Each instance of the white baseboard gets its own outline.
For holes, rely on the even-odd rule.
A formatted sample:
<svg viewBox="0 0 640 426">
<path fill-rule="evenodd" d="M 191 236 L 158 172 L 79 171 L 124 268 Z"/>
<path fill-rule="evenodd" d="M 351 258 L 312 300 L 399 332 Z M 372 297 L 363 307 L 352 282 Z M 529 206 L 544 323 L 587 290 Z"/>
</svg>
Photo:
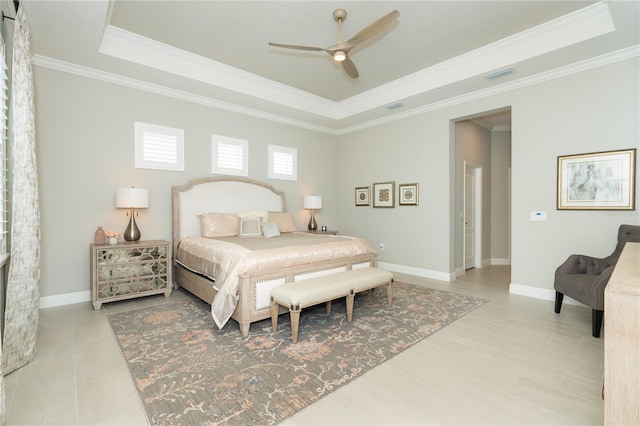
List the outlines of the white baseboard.
<svg viewBox="0 0 640 426">
<path fill-rule="evenodd" d="M 40 298 L 39 307 L 40 309 L 53 307 L 66 305 L 91 301 L 90 291 L 83 291 L 81 292 L 70 293 L 52 296 L 46 296 Z"/>
<path fill-rule="evenodd" d="M 555 290 L 551 289 L 546 289 L 535 287 L 511 283 L 509 287 L 509 293 L 512 294 L 521 295 L 534 298 L 552 301 L 555 301 Z M 581 303 L 567 296 L 565 296 L 562 303 L 569 303 L 567 304 L 586 306 Z"/>
<path fill-rule="evenodd" d="M 379 262 L 378 265 L 380 268 L 396 272 L 404 273 L 417 276 L 439 280 L 444 281 L 451 281 L 455 280 L 455 273 L 447 273 L 419 268 L 382 262 Z"/>
<path fill-rule="evenodd" d="M 491 261 L 491 265 L 511 265 L 511 261 L 510 258 L 492 258 Z"/>
</svg>

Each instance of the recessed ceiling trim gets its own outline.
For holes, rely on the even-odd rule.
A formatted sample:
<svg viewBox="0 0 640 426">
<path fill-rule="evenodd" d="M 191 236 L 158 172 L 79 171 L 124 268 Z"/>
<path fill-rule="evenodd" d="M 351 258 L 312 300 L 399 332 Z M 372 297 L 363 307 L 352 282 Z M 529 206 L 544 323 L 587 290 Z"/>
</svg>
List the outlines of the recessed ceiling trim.
<svg viewBox="0 0 640 426">
<path fill-rule="evenodd" d="M 134 79 L 38 55 L 34 56 L 32 61 L 34 66 L 39 66 L 124 86 L 160 95 L 260 118 L 301 128 L 338 136 L 373 127 L 422 114 L 521 88 L 622 61 L 640 57 L 640 44 L 576 63 L 560 68 L 474 92 L 397 113 L 393 115 L 337 129 L 330 128 L 299 120 L 229 103 L 190 93 L 173 89 Z"/>
<path fill-rule="evenodd" d="M 380 106 L 392 103 L 398 100 L 428 91 L 520 62 L 592 38 L 614 31 L 615 29 L 608 5 L 601 3 L 593 5 L 524 31 L 441 63 L 348 99 L 339 102 L 339 117 L 343 118 L 370 110 L 372 105 Z"/>
<path fill-rule="evenodd" d="M 445 108 L 522 88 L 571 75 L 577 73 L 619 62 L 640 57 L 640 44 L 630 47 L 562 67 L 535 75 L 512 81 L 488 88 L 443 100 L 385 117 L 342 128 L 338 131 L 339 135 L 346 134 L 434 111 Z"/>
<path fill-rule="evenodd" d="M 109 25 L 105 29 L 99 52 L 108 55 L 177 75 L 276 103 L 326 117 L 336 119 L 336 110 L 334 102 L 321 97 L 227 65 L 139 35 L 114 26 Z"/>
<path fill-rule="evenodd" d="M 335 135 L 337 130 L 288 117 L 230 103 L 191 93 L 115 74 L 94 69 L 39 55 L 35 55 L 32 59 L 33 65 L 47 68 L 80 76 L 156 94 L 223 110 L 237 113 L 314 131 Z"/>
<path fill-rule="evenodd" d="M 111 25 L 106 27 L 100 49 L 102 53 L 237 92 L 335 120 L 343 119 L 466 79 L 526 60 L 615 30 L 608 4 L 597 3 L 449 60 L 342 101 L 335 102 L 309 93 L 150 39 Z"/>
</svg>

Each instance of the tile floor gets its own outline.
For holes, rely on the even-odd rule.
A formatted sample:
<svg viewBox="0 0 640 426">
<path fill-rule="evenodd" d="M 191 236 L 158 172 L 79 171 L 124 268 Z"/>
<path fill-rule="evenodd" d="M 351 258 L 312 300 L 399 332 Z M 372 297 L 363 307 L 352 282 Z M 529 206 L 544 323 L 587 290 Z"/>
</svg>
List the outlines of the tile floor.
<svg viewBox="0 0 640 426">
<path fill-rule="evenodd" d="M 397 280 L 484 298 L 490 302 L 326 397 L 286 421 L 290 425 L 345 424 L 353 425 L 392 424 L 471 424 L 582 425 L 603 423 L 603 404 L 601 397 L 603 366 L 603 339 L 591 338 L 591 311 L 585 307 L 565 304 L 561 315 L 553 314 L 553 303 L 508 293 L 510 267 L 496 266 L 471 271 L 451 284 L 397 273 Z M 4 378 L 8 425 L 34 425 L 47 424 L 70 425 L 145 425 L 147 421 L 104 313 L 166 303 L 163 295 L 103 305 L 103 310 L 95 311 L 87 303 L 41 310 L 37 358 L 32 363 Z M 192 297 L 177 290 L 171 297 Z"/>
</svg>

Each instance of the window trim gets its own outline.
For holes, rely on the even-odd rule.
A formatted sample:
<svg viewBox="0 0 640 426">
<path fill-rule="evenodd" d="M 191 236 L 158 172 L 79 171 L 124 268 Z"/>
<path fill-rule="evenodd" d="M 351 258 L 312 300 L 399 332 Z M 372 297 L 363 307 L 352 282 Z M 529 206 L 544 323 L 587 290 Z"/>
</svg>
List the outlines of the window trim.
<svg viewBox="0 0 640 426">
<path fill-rule="evenodd" d="M 135 142 L 135 168 L 139 168 L 172 171 L 184 171 L 184 130 L 182 129 L 140 122 L 134 122 Z M 152 133 L 164 136 L 175 138 L 176 157 L 174 162 L 149 161 L 144 159 L 145 142 L 144 137 L 144 133 Z"/>
<path fill-rule="evenodd" d="M 211 138 L 211 159 L 212 161 L 211 172 L 215 174 L 231 175 L 236 176 L 249 176 L 249 167 L 248 163 L 249 151 L 248 140 L 213 134 Z M 242 156 L 241 160 L 242 164 L 241 169 L 225 167 L 219 163 L 219 148 L 221 144 L 236 146 L 241 148 Z"/>
<path fill-rule="evenodd" d="M 297 181 L 297 149 L 289 147 L 268 144 L 268 177 L 271 179 Z M 292 170 L 291 174 L 287 174 L 279 173 L 274 169 L 275 165 L 275 155 L 279 153 L 289 155 L 292 157 Z"/>
</svg>

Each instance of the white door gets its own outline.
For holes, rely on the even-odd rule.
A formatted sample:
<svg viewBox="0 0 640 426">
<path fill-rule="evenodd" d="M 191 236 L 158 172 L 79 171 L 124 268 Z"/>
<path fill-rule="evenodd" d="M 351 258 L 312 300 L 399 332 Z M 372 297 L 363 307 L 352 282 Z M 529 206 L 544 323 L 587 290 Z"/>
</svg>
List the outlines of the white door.
<svg viewBox="0 0 640 426">
<path fill-rule="evenodd" d="M 476 214 L 475 210 L 476 206 L 476 181 L 474 175 L 468 172 L 465 175 L 465 196 L 464 209 L 465 231 L 465 260 L 464 265 L 466 270 L 474 267 L 476 263 L 476 227 L 475 222 L 476 218 Z"/>
</svg>

